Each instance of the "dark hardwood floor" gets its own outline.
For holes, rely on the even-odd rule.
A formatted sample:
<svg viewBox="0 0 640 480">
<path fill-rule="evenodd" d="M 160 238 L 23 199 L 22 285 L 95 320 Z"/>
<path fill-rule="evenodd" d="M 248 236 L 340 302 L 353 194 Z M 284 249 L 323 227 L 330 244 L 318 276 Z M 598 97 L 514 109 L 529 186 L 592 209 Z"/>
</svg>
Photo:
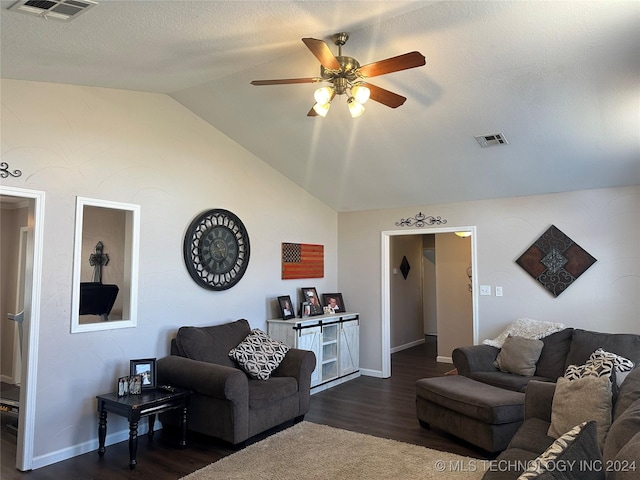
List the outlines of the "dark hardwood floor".
<svg viewBox="0 0 640 480">
<path fill-rule="evenodd" d="M 452 369 L 452 364 L 437 364 L 434 337 L 427 337 L 425 344 L 392 354 L 392 378 L 382 379 L 364 376 L 312 396 L 310 412 L 305 417 L 306 421 L 324 424 L 335 427 L 479 458 L 487 458 L 485 452 L 440 431 L 423 429 L 418 423 L 415 411 L 415 381 L 421 378 L 439 376 Z M 200 435 L 189 434 L 187 448 L 181 450 L 173 447 L 171 431 L 161 432 L 151 441 L 144 436 L 139 439 L 136 470 L 130 471 L 128 467 L 128 441 L 108 446 L 104 458 L 100 459 L 95 451 L 46 467 L 24 473 L 15 469 L 15 437 L 8 433 L 3 422 L 0 455 L 2 480 L 57 480 L 61 479 L 78 480 L 144 479 L 175 480 L 234 452 L 228 445 Z M 253 440 L 257 441 L 279 429 L 278 428 Z"/>
</svg>

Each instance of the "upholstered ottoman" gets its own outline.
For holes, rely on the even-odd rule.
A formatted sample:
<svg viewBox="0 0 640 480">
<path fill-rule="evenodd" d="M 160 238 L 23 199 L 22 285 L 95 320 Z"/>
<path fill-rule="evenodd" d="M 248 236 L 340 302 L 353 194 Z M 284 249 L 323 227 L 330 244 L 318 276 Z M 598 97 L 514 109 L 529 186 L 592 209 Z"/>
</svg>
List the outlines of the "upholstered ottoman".
<svg viewBox="0 0 640 480">
<path fill-rule="evenodd" d="M 440 377 L 421 379 L 416 382 L 416 398 L 417 416 L 422 426 L 428 428 L 432 426 L 438 428 L 469 442 L 489 452 L 498 452 L 504 450 L 524 420 L 524 393 L 506 390 L 482 383 L 460 375 Z"/>
</svg>

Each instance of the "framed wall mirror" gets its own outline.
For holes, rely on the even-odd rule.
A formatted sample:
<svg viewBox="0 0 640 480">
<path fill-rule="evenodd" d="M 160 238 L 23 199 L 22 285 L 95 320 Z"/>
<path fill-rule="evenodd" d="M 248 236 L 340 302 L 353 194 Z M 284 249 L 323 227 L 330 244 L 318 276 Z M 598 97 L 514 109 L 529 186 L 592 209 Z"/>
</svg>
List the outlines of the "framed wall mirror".
<svg viewBox="0 0 640 480">
<path fill-rule="evenodd" d="M 74 254 L 71 326 L 71 333 L 136 327 L 137 322 L 137 304 L 140 207 L 136 205 L 81 197 L 77 197 Z"/>
</svg>

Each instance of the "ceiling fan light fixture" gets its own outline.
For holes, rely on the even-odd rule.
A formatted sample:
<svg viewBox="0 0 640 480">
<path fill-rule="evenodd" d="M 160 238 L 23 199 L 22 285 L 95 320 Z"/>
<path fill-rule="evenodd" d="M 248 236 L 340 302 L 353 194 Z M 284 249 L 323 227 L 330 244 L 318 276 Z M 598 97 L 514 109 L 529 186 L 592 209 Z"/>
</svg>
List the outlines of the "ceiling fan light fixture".
<svg viewBox="0 0 640 480">
<path fill-rule="evenodd" d="M 364 104 L 369 99 L 370 95 L 370 89 L 365 86 L 360 84 L 355 84 L 351 90 L 352 95 L 360 104 Z"/>
<path fill-rule="evenodd" d="M 332 103 L 328 102 L 326 103 L 317 103 L 313 106 L 313 110 L 320 116 L 325 118 L 327 114 Z"/>
<path fill-rule="evenodd" d="M 355 97 L 351 96 L 347 101 L 348 107 L 351 114 L 352 118 L 354 118 L 358 117 L 364 113 L 365 109 L 365 108 L 361 103 L 357 101 Z"/>
<path fill-rule="evenodd" d="M 331 100 L 334 93 L 334 89 L 329 86 L 325 86 L 319 88 L 315 90 L 314 94 L 314 98 L 318 104 L 324 105 L 325 104 L 329 104 Z M 328 111 L 328 106 L 327 109 Z"/>
</svg>

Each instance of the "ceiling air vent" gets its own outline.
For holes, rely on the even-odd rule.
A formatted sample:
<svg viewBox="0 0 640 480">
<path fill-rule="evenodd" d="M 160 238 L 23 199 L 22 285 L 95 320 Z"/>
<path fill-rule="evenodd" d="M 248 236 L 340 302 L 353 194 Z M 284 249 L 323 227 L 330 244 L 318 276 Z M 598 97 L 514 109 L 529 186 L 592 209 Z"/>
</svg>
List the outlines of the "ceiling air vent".
<svg viewBox="0 0 640 480">
<path fill-rule="evenodd" d="M 502 133 L 497 133 L 493 134 L 475 136 L 475 138 L 483 149 L 492 146 L 505 145 L 509 144 Z"/>
<path fill-rule="evenodd" d="M 92 0 L 20 0 L 12 5 L 9 9 L 27 14 L 40 16 L 46 19 L 52 19 L 64 21 L 69 21 L 75 18 L 89 9 L 97 5 L 97 2 Z"/>
</svg>

